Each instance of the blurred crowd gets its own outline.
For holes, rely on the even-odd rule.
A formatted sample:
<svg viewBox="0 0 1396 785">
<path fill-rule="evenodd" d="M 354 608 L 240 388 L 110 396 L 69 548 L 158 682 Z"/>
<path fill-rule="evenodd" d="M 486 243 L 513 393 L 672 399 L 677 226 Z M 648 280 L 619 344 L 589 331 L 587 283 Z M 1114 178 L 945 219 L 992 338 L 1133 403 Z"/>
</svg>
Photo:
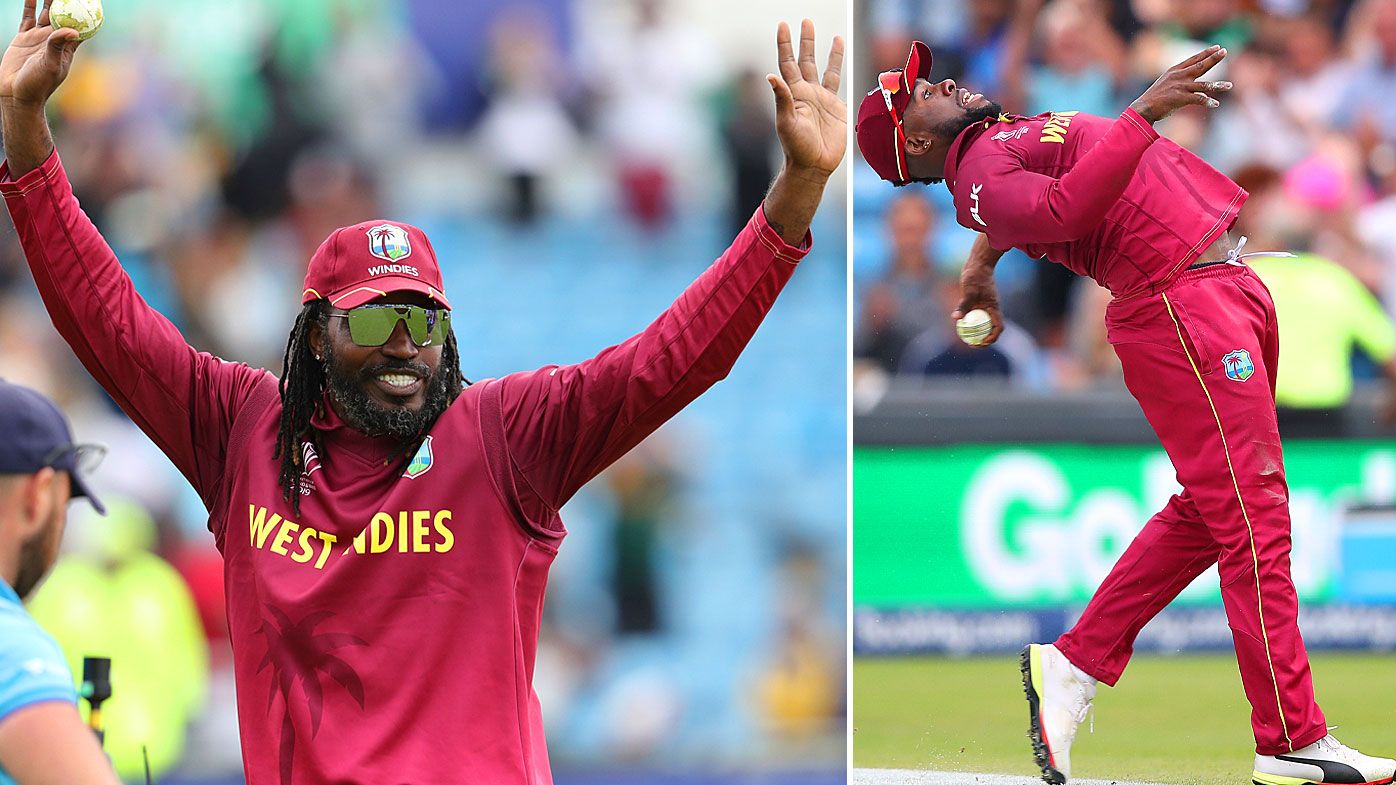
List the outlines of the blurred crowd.
<svg viewBox="0 0 1396 785">
<path fill-rule="evenodd" d="M 51 114 L 61 155 L 83 206 L 112 244 L 145 300 L 176 323 L 194 347 L 279 373 L 308 257 L 333 228 L 380 216 L 417 223 L 432 235 L 457 310 L 464 372 L 471 380 L 584 357 L 640 329 L 721 251 L 759 203 L 780 159 L 764 75 L 746 65 L 774 60 L 774 46 L 741 60 L 714 58 L 728 36 L 775 28 L 776 16 L 728 14 L 723 26 L 691 24 L 696 3 L 654 0 L 480 0 L 203 0 L 196 13 L 173 13 L 167 1 L 109 0 L 105 29 L 83 47 Z M 842 367 L 843 306 L 843 205 L 836 186 L 815 230 L 823 245 L 772 320 L 828 321 L 818 365 L 740 367 L 723 390 L 788 406 L 766 429 L 733 420 L 741 400 L 679 422 L 585 490 L 565 516 L 574 534 L 555 568 L 536 676 L 558 767 L 843 766 L 844 410 L 842 390 L 817 391 L 818 376 Z M 157 775 L 225 781 L 240 769 L 220 562 L 198 499 L 159 452 L 103 395 L 49 325 L 7 219 L 0 225 L 0 375 L 51 394 L 72 415 L 80 438 L 107 444 L 110 457 L 94 481 L 116 503 L 111 520 L 75 512 L 68 555 L 35 600 L 35 614 L 61 640 L 76 665 L 84 653 L 112 653 L 115 696 L 106 709 L 109 746 L 123 777 L 140 779 L 142 744 Z M 782 487 L 743 450 L 738 428 L 752 429 L 766 456 L 804 449 L 788 474 L 806 474 L 813 488 Z M 842 4 L 826 1 L 828 18 L 842 21 Z M 688 656 L 697 637 L 709 648 Z M 707 600 L 714 584 L 732 586 Z"/>
<path fill-rule="evenodd" d="M 1287 365 L 1302 375 L 1321 351 L 1339 378 L 1327 390 L 1305 390 L 1302 378 L 1281 379 L 1280 403 L 1304 410 L 1341 407 L 1352 390 L 1341 378 L 1396 378 L 1396 343 L 1387 314 L 1396 306 L 1396 0 L 868 0 L 858 11 L 861 74 L 901 65 L 911 39 L 928 41 L 935 54 L 934 81 L 948 77 L 1022 115 L 1067 109 L 1115 117 L 1167 68 L 1214 42 L 1227 48 L 1229 57 L 1208 78 L 1233 80 L 1235 87 L 1215 112 L 1190 106 L 1158 124 L 1160 133 L 1200 155 L 1252 193 L 1233 233 L 1249 236 L 1245 251 L 1293 251 L 1301 257 L 1255 265 L 1274 290 L 1273 275 L 1311 275 L 1324 284 L 1287 286 L 1299 294 L 1281 306 L 1281 374 Z M 974 234 L 956 225 L 945 187 L 885 189 L 862 163 L 855 169 L 855 381 L 864 399 L 873 398 L 893 374 L 913 378 L 974 376 L 1038 392 L 1122 385 L 1117 360 L 1106 342 L 1103 320 L 1108 292 L 1054 264 L 1010 251 L 997 268 L 1000 296 L 1009 325 L 997 346 L 979 352 L 957 341 L 949 314 L 958 302 L 958 275 Z M 1324 345 L 1302 347 L 1288 336 L 1326 329 L 1334 334 Z"/>
</svg>

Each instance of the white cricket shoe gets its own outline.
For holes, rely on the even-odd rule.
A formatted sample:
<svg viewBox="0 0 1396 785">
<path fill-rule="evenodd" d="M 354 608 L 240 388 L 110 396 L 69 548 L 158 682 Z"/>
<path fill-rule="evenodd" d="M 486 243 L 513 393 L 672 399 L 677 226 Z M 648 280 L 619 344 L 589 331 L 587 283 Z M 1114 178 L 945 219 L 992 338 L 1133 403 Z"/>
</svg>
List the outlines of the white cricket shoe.
<svg viewBox="0 0 1396 785">
<path fill-rule="evenodd" d="M 1252 777 L 1254 785 L 1389 785 L 1396 774 L 1396 760 L 1368 756 L 1342 744 L 1330 734 L 1318 741 L 1285 755 L 1256 755 Z"/>
<path fill-rule="evenodd" d="M 1022 680 L 1029 707 L 1030 719 L 1029 736 L 1037 765 L 1041 768 L 1044 781 L 1058 785 L 1066 782 L 1070 775 L 1070 748 L 1080 724 L 1085 718 L 1095 696 L 1096 685 L 1078 678 L 1070 662 L 1053 645 L 1031 644 L 1023 650 L 1021 657 Z"/>
</svg>

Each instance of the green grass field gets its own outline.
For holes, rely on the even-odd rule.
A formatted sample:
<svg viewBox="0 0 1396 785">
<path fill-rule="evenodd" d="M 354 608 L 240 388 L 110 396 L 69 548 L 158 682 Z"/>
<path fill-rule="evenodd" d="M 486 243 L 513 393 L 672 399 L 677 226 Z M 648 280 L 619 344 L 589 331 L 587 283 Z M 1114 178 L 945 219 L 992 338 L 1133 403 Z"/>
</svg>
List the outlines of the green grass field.
<svg viewBox="0 0 1396 785">
<path fill-rule="evenodd" d="M 1037 774 L 1026 737 L 1027 715 L 1018 669 L 1017 654 L 988 658 L 857 658 L 853 670 L 853 766 L 857 767 Z M 1221 655 L 1165 657 L 1136 656 L 1116 688 L 1101 688 L 1095 702 L 1095 730 L 1083 723 L 1072 750 L 1073 776 L 1082 778 L 1119 779 L 1187 785 L 1247 785 L 1254 751 L 1246 703 L 1234 658 Z M 1316 692 L 1335 736 L 1369 754 L 1396 755 L 1396 655 L 1328 654 L 1312 657 Z"/>
</svg>

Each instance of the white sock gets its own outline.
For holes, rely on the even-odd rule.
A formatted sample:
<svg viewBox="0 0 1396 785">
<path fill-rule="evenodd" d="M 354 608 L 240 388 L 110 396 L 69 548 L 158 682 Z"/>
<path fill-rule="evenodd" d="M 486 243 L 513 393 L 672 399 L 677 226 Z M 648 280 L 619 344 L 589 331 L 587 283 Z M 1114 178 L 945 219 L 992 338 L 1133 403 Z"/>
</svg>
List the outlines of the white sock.
<svg viewBox="0 0 1396 785">
<path fill-rule="evenodd" d="M 1078 680 L 1093 686 L 1097 685 L 1098 681 L 1097 679 L 1091 676 L 1073 664 L 1071 666 L 1073 673 Z"/>
</svg>

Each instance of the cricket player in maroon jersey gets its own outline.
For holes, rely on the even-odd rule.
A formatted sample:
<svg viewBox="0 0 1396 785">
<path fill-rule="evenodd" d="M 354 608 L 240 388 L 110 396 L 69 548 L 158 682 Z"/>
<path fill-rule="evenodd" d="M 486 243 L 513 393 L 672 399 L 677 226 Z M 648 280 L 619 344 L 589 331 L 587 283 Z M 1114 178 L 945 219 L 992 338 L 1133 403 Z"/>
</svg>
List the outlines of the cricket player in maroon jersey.
<svg viewBox="0 0 1396 785">
<path fill-rule="evenodd" d="M 336 230 L 309 262 L 301 313 L 291 332 L 282 377 L 198 352 L 137 294 L 115 256 L 75 201 L 45 121 L 44 105 L 65 78 L 78 43 L 72 30 L 57 30 L 26 0 L 21 29 L 0 63 L 0 112 L 7 161 L 0 184 L 38 288 L 57 328 L 90 372 L 195 486 L 210 510 L 210 527 L 223 556 L 246 777 L 252 785 L 335 783 L 551 783 L 539 705 L 531 684 L 547 573 L 565 533 L 557 511 L 584 484 L 726 374 L 810 246 L 809 223 L 846 146 L 846 108 L 838 97 L 843 44 L 836 37 L 822 81 L 815 62 L 815 28 L 804 22 L 797 60 L 786 25 L 778 30 L 779 77 L 770 76 L 785 164 L 761 207 L 723 256 L 642 333 L 584 362 L 469 384 L 463 381 L 436 254 L 418 228 L 387 220 Z"/>
<path fill-rule="evenodd" d="M 1063 111 L 1021 118 L 949 80 L 930 83 L 931 50 L 916 41 L 903 69 L 885 72 L 860 104 L 855 135 L 865 159 L 882 178 L 896 184 L 946 182 L 960 224 L 979 233 L 962 274 L 962 302 L 953 317 L 983 307 L 992 317 L 991 343 L 1003 329 L 993 279 L 994 265 L 1013 246 L 1092 278 L 1114 295 L 1107 312 L 1108 336 L 1123 365 L 1125 380 L 1174 464 L 1183 490 L 1149 521 L 1101 585 L 1076 625 L 1053 644 L 1029 646 L 1022 654 L 1022 669 L 1035 757 L 1047 782 L 1062 783 L 1070 776 L 1069 746 L 1095 695 L 1097 679 L 1113 686 L 1121 676 L 1139 630 L 1205 569 L 1216 562 L 1257 746 L 1252 779 L 1259 785 L 1391 783 L 1396 762 L 1362 755 L 1331 737 L 1313 693 L 1306 652 L 1297 625 L 1297 599 L 1290 575 L 1290 520 L 1274 400 L 1278 339 L 1273 303 L 1267 290 L 1242 260 L 1241 245 L 1227 234 L 1248 194 L 1201 159 L 1156 133 L 1152 124 L 1189 103 L 1214 108 L 1232 84 L 1202 79 L 1227 53 L 1214 45 L 1170 69 L 1116 119 Z"/>
</svg>

